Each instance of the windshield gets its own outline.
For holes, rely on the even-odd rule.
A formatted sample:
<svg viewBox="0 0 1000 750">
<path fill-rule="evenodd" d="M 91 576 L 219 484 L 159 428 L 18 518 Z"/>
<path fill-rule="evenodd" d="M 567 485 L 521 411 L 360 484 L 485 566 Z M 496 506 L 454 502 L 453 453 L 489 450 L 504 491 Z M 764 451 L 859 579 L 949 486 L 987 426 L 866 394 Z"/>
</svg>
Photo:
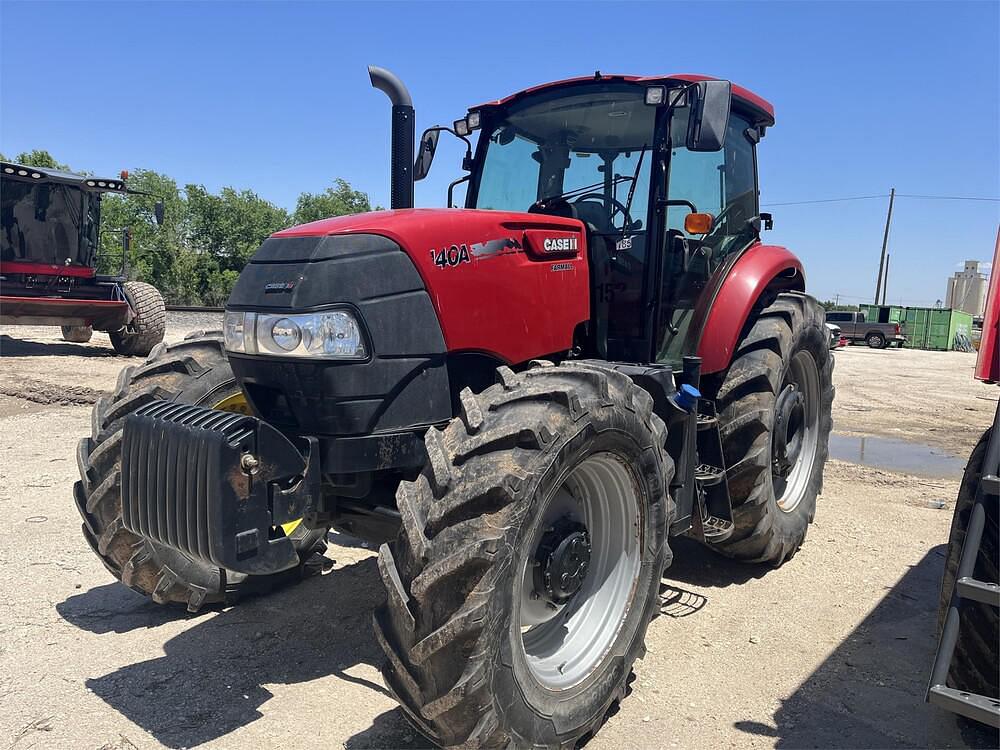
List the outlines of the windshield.
<svg viewBox="0 0 1000 750">
<path fill-rule="evenodd" d="M 654 132 L 656 107 L 644 105 L 644 88 L 622 83 L 588 83 L 541 95 L 512 106 L 501 119 L 487 123 L 486 142 L 474 208 L 525 211 L 538 201 L 576 191 L 568 200 L 579 208 L 580 218 L 601 230 L 622 229 L 626 219 L 624 209 L 631 191 L 636 198 L 629 208 L 633 219 L 645 220 L 651 159 L 648 154 Z"/>
<path fill-rule="evenodd" d="M 4 260 L 63 265 L 92 265 L 92 253 L 96 247 L 99 221 L 99 195 L 58 183 L 30 183 L 18 180 L 4 180 L 0 194 L 0 256 Z"/>
</svg>

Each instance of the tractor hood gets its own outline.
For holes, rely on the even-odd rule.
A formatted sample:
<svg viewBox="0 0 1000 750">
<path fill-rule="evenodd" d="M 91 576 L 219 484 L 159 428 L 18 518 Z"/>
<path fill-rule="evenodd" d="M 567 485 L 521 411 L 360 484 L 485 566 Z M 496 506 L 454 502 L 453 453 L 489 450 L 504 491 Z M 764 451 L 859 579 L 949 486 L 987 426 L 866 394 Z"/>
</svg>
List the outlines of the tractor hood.
<svg viewBox="0 0 1000 750">
<path fill-rule="evenodd" d="M 381 324 L 393 329 L 380 352 L 378 341 L 372 341 L 377 355 L 400 356 L 401 339 L 422 337 L 401 301 L 427 295 L 448 352 L 473 351 L 488 354 L 503 362 L 516 363 L 570 349 L 577 326 L 589 319 L 589 284 L 585 231 L 580 221 L 538 214 L 459 209 L 403 209 L 332 218 L 284 230 L 267 239 L 240 276 L 227 306 L 234 309 L 305 310 L 340 304 L 357 306 L 369 327 L 375 326 L 365 308 L 377 306 L 390 312 Z"/>
</svg>

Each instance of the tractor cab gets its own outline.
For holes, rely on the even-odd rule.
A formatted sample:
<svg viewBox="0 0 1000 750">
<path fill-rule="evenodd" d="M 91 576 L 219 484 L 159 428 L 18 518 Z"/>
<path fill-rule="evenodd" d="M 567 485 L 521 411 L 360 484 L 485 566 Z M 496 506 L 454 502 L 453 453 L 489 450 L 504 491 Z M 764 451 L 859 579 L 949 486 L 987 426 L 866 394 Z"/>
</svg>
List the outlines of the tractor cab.
<svg viewBox="0 0 1000 750">
<path fill-rule="evenodd" d="M 755 148 L 774 116 L 769 104 L 738 86 L 694 76 L 640 78 L 599 75 L 544 85 L 471 109 L 466 119 L 456 122 L 452 132 L 463 136 L 478 128 L 482 131 L 471 166 L 465 207 L 556 215 L 584 222 L 592 277 L 593 348 L 599 356 L 620 360 L 679 364 L 684 355 L 695 353 L 702 333 L 695 310 L 717 272 L 758 239 L 760 227 Z"/>
<path fill-rule="evenodd" d="M 126 265 L 131 234 L 128 228 L 121 228 L 121 255 L 99 257 L 102 200 L 105 193 L 153 195 L 126 187 L 127 171 L 118 178 L 100 178 L 47 168 L 2 162 L 0 169 L 0 324 L 60 326 L 65 340 L 80 344 L 89 341 L 95 329 L 108 332 L 117 351 L 128 354 L 145 354 L 162 339 L 165 310 L 160 294 L 147 284 L 126 281 Z M 163 203 L 157 200 L 152 209 L 157 223 L 163 223 Z"/>
</svg>

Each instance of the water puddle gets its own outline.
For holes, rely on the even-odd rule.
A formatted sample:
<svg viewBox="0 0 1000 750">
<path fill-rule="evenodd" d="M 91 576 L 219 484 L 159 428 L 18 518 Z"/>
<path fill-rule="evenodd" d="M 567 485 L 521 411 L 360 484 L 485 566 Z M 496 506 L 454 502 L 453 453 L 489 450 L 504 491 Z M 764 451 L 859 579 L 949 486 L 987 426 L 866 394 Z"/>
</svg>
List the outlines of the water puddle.
<svg viewBox="0 0 1000 750">
<path fill-rule="evenodd" d="M 829 441 L 830 457 L 848 462 L 927 477 L 946 478 L 961 478 L 966 464 L 966 458 L 959 458 L 927 445 L 900 440 L 867 436 L 857 436 L 832 433 Z"/>
</svg>

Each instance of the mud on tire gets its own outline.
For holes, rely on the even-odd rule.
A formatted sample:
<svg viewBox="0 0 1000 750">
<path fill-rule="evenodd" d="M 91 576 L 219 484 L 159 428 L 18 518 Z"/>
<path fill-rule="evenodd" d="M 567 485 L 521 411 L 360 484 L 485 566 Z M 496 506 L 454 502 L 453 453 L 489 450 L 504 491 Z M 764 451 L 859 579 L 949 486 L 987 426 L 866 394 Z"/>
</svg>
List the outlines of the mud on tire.
<svg viewBox="0 0 1000 750">
<path fill-rule="evenodd" d="M 815 515 L 816 499 L 822 488 L 823 469 L 827 458 L 834 389 L 832 383 L 833 357 L 829 349 L 822 307 L 812 298 L 800 293 L 783 293 L 757 315 L 739 345 L 732 362 L 717 388 L 716 398 L 736 530 L 729 539 L 712 547 L 728 556 L 748 562 L 766 562 L 779 566 L 797 552 Z M 775 407 L 787 381 L 793 359 L 806 351 L 814 362 L 818 378 L 816 435 L 811 469 L 805 472 L 795 497 L 780 503 L 773 475 L 772 435 L 775 429 Z"/>
<path fill-rule="evenodd" d="M 124 283 L 124 292 L 135 314 L 133 320 L 124 328 L 119 331 L 108 332 L 115 351 L 120 354 L 134 356 L 147 356 L 157 344 L 163 340 L 166 324 L 166 313 L 164 301 L 156 288 L 143 282 L 132 281 Z"/>
<path fill-rule="evenodd" d="M 599 728 L 612 704 L 623 696 L 634 660 L 644 652 L 643 638 L 657 604 L 661 575 L 671 558 L 665 535 L 674 511 L 667 491 L 674 465 L 663 450 L 665 431 L 648 394 L 618 372 L 582 364 L 538 367 L 516 375 L 505 366 L 498 371 L 500 383 L 475 396 L 468 388 L 461 393 L 461 414 L 443 430 L 429 429 L 425 439 L 429 462 L 416 482 L 402 482 L 396 495 L 403 526 L 397 541 L 380 549 L 379 566 L 388 600 L 374 615 L 376 637 L 389 659 L 382 670 L 385 681 L 417 728 L 439 745 L 483 748 L 535 746 L 571 747 L 581 737 Z M 577 683 L 555 692 L 536 677 L 537 662 L 530 662 L 521 628 L 525 589 L 525 573 L 546 512 L 588 461 L 616 460 L 632 480 L 640 518 L 631 532 L 636 540 L 635 587 L 623 582 L 629 607 L 607 637 L 609 645 Z"/>
<path fill-rule="evenodd" d="M 193 612 L 206 604 L 235 602 L 242 595 L 266 591 L 281 583 L 299 579 L 319 562 L 313 556 L 326 550 L 325 531 L 296 527 L 290 536 L 300 552 L 300 567 L 272 576 L 247 576 L 228 572 L 189 557 L 180 552 L 139 537 L 123 527 L 121 515 L 121 442 L 124 417 L 155 398 L 211 406 L 240 391 L 225 356 L 221 334 L 196 333 L 180 344 L 169 346 L 160 343 L 143 365 L 128 367 L 121 371 L 114 394 L 98 399 L 92 414 L 92 434 L 78 443 L 77 462 L 81 478 L 74 486 L 74 500 L 82 519 L 85 538 L 110 572 L 124 584 L 160 603 L 180 603 Z"/>
</svg>

